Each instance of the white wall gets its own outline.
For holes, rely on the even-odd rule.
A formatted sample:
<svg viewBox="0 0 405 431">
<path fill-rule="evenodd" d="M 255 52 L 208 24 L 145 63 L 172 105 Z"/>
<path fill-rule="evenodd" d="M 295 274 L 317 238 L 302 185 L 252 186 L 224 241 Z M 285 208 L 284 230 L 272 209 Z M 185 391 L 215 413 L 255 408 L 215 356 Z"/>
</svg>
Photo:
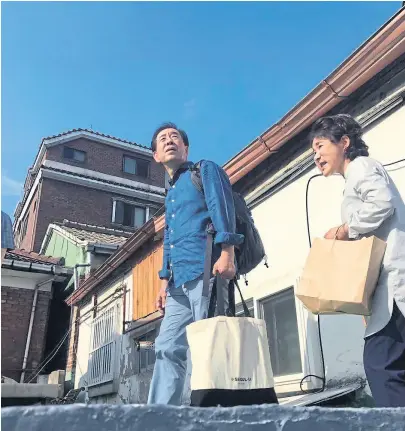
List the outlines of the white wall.
<svg viewBox="0 0 405 431">
<path fill-rule="evenodd" d="M 253 217 L 263 239 L 269 259 L 269 270 L 261 265 L 248 276 L 249 285 L 243 289 L 245 298 L 253 297 L 256 301 L 293 285 L 299 276 L 309 249 L 306 223 L 305 200 L 305 192 L 308 179 L 317 172 L 315 168 L 253 209 Z M 347 379 L 357 376 L 364 376 L 362 361 L 364 326 L 362 316 L 340 316 L 321 316 L 321 326 L 327 377 L 328 381 Z M 309 208 L 311 237 L 323 236 L 328 229 L 340 224 L 340 210 L 344 181 L 341 177 L 324 178 L 320 177 L 311 181 L 309 192 Z M 363 137 L 370 150 L 370 156 L 379 160 L 383 163 L 389 163 L 405 157 L 405 107 L 401 107 L 382 120 L 373 124 Z M 306 366 L 302 375 L 311 373 L 321 375 L 319 342 L 317 334 L 316 317 L 306 311 L 298 299 L 296 300 L 297 316 L 299 325 L 302 360 Z M 405 199 L 405 162 L 387 169 L 398 187 Z M 278 391 L 297 390 L 298 375 L 283 384 L 278 383 Z"/>
<path fill-rule="evenodd" d="M 92 304 L 90 303 L 84 307 L 80 308 L 80 315 L 86 317 L 81 317 L 81 322 L 79 326 L 79 332 L 77 350 L 76 364 L 75 377 L 75 388 L 86 385 L 86 377 L 88 369 L 88 364 L 90 348 L 91 326 L 92 318 L 85 316 L 91 308 Z"/>
</svg>

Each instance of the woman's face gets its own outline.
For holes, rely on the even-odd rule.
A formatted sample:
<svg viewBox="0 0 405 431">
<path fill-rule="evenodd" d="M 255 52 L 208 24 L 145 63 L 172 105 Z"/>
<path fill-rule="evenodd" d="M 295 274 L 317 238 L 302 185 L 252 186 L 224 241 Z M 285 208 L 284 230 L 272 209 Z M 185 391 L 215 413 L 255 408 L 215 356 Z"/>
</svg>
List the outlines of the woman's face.
<svg viewBox="0 0 405 431">
<path fill-rule="evenodd" d="M 348 137 L 345 136 L 336 144 L 326 138 L 320 137 L 314 137 L 312 144 L 312 148 L 314 152 L 314 157 L 315 163 L 325 177 L 338 173 L 343 175 L 344 173 L 345 166 L 348 161 L 345 156 L 345 150 L 349 147 L 350 142 Z"/>
</svg>

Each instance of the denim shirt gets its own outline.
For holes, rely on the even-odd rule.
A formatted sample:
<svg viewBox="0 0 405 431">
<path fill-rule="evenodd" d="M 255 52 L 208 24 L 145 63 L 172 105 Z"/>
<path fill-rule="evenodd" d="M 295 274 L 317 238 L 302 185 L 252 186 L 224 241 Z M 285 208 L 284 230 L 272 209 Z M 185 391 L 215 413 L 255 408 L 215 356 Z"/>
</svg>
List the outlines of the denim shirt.
<svg viewBox="0 0 405 431">
<path fill-rule="evenodd" d="M 231 185 L 228 177 L 224 170 L 212 161 L 202 161 L 200 169 L 204 194 L 197 190 L 191 179 L 191 173 L 188 168 L 194 163 L 188 162 L 184 163 L 177 171 L 171 181 L 165 202 L 165 218 L 163 266 L 159 274 L 160 279 L 168 279 L 174 287 L 178 287 L 201 276 L 204 271 L 204 261 L 207 237 L 207 226 L 212 222 L 215 232 L 212 263 L 219 258 L 221 251 L 221 244 L 238 245 L 242 243 L 244 239 L 243 235 L 235 234 L 235 212 Z"/>
</svg>

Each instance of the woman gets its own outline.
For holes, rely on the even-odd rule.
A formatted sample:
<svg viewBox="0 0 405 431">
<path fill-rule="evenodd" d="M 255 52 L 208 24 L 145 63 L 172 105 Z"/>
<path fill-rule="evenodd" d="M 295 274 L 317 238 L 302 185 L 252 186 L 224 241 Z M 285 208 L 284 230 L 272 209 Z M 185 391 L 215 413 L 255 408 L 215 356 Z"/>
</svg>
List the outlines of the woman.
<svg viewBox="0 0 405 431">
<path fill-rule="evenodd" d="M 364 357 L 364 367 L 373 397 L 378 407 L 405 407 L 405 205 L 395 185 L 381 164 L 369 157 L 368 148 L 362 139 L 362 128 L 350 115 L 341 114 L 318 119 L 313 125 L 310 134 L 310 139 L 315 156 L 315 163 L 325 177 L 340 173 L 345 178 L 345 186 L 341 210 L 343 226 L 333 227 L 325 235 L 325 239 L 333 239 L 337 233 L 337 239 L 341 240 L 358 239 L 362 237 L 374 235 L 386 241 L 387 246 L 381 271 L 372 303 L 372 314 L 368 320 L 365 336 Z"/>
</svg>

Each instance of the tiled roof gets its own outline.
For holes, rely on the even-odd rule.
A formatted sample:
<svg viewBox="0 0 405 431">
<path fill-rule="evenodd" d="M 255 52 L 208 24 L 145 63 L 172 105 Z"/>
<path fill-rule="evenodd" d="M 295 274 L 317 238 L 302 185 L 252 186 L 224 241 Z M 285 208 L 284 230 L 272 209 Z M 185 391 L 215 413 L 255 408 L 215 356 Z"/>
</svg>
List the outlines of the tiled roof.
<svg viewBox="0 0 405 431">
<path fill-rule="evenodd" d="M 59 134 L 50 136 L 43 138 L 43 142 L 45 140 L 52 139 L 68 135 L 72 133 L 80 132 L 84 132 L 98 136 L 116 140 L 117 141 L 129 144 L 150 150 L 150 148 L 146 146 L 138 144 L 137 143 L 126 140 L 109 135 L 104 134 L 96 131 L 90 130 L 92 129 L 76 128 L 78 129 L 73 129 L 63 132 Z"/>
<path fill-rule="evenodd" d="M 62 223 L 54 223 L 80 240 L 95 244 L 96 243 L 100 244 L 121 245 L 135 232 L 133 231 L 127 231 L 92 225 L 66 220 Z"/>
<path fill-rule="evenodd" d="M 7 250 L 5 254 L 5 259 L 20 261 L 25 262 L 42 264 L 49 265 L 63 265 L 63 258 L 56 258 L 42 255 L 32 251 L 27 251 L 23 249 L 14 249 L 12 250 Z"/>
<path fill-rule="evenodd" d="M 142 191 L 155 194 L 161 196 L 165 196 L 165 189 L 161 192 L 155 191 L 151 191 L 141 187 L 137 186 L 133 186 L 125 183 L 126 184 L 119 183 L 114 181 L 110 181 L 102 178 L 98 178 L 95 180 L 108 184 L 119 185 L 130 189 Z M 73 172 L 61 169 L 54 168 L 49 166 L 44 166 L 43 165 L 44 169 L 57 172 L 66 173 L 73 176 L 90 179 L 96 179 L 91 176 L 86 175 L 77 173 L 73 173 Z"/>
</svg>

